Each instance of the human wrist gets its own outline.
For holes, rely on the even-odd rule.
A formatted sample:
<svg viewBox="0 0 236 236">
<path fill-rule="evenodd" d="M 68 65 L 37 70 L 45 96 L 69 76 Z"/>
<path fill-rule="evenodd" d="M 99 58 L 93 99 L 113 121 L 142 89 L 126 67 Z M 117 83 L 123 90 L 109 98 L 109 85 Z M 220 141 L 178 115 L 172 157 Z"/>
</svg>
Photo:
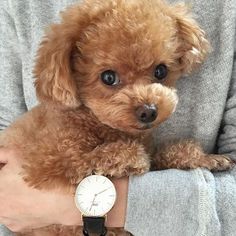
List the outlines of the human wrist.
<svg viewBox="0 0 236 236">
<path fill-rule="evenodd" d="M 115 178 L 111 179 L 111 180 L 115 186 L 117 193 L 117 199 L 115 204 L 111 211 L 109 212 L 107 216 L 107 220 L 106 225 L 109 227 L 124 227 L 125 223 L 126 213 L 127 204 L 128 190 L 128 183 L 129 179 L 128 177 L 124 177 L 122 178 L 117 179 Z"/>
<path fill-rule="evenodd" d="M 63 195 L 56 197 L 58 198 L 58 202 L 60 202 L 60 210 L 59 208 L 56 212 L 55 211 L 57 224 L 68 225 L 66 226 L 77 225 L 82 225 L 82 219 L 80 211 L 78 209 L 75 204 L 74 199 L 74 195 L 72 194 L 65 194 L 67 195 Z M 59 203 L 55 203 L 56 207 L 58 204 Z"/>
<path fill-rule="evenodd" d="M 117 199 L 115 204 L 111 211 L 108 213 L 107 218 L 106 226 L 109 227 L 124 227 L 125 221 L 127 204 L 128 188 L 128 182 L 129 178 L 128 177 L 124 177 L 119 179 L 115 178 L 111 179 L 116 189 L 117 193 Z M 56 219 L 55 218 L 57 224 L 70 225 L 82 225 L 82 219 L 80 211 L 77 208 L 74 201 L 74 197 L 73 194 L 60 194 L 60 192 L 56 198 L 58 203 L 59 201 L 60 203 L 60 208 L 53 213 L 51 214 L 54 214 Z M 58 206 L 58 205 L 55 201 L 55 205 Z"/>
</svg>

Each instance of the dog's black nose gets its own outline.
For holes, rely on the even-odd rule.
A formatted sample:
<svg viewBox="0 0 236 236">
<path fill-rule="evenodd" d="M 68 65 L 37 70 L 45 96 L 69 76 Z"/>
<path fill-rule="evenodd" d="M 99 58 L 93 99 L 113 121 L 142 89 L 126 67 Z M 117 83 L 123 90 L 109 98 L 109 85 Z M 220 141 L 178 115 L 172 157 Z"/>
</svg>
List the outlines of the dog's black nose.
<svg viewBox="0 0 236 236">
<path fill-rule="evenodd" d="M 144 105 L 137 108 L 136 112 L 136 116 L 138 120 L 144 123 L 150 123 L 154 121 L 157 117 L 157 109 L 155 105 L 153 104 L 147 105 L 149 104 L 144 104 Z"/>
</svg>

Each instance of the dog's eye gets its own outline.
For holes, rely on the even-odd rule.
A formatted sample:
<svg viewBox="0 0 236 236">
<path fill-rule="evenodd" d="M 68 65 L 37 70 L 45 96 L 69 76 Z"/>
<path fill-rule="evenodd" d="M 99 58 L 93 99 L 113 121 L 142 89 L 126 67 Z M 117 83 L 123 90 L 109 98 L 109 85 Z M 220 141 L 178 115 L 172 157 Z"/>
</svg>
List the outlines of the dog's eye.
<svg viewBox="0 0 236 236">
<path fill-rule="evenodd" d="M 119 84 L 120 81 L 118 76 L 116 72 L 111 70 L 107 70 L 107 71 L 102 72 L 101 76 L 101 80 L 102 80 L 104 84 L 111 86 Z"/>
<path fill-rule="evenodd" d="M 155 70 L 154 75 L 158 80 L 162 80 L 165 79 L 168 74 L 168 70 L 166 65 L 164 64 L 160 64 L 156 66 Z"/>
</svg>

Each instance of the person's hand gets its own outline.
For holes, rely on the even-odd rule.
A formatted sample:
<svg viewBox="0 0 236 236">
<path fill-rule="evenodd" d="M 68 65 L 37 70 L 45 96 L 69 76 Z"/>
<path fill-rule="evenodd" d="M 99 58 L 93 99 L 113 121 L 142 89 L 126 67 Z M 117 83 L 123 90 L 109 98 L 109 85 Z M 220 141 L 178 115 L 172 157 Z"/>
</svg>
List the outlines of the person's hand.
<svg viewBox="0 0 236 236">
<path fill-rule="evenodd" d="M 11 231 L 18 232 L 28 229 L 37 228 L 53 224 L 74 225 L 82 225 L 80 211 L 75 206 L 73 194 L 64 193 L 57 191 L 41 191 L 30 187 L 24 182 L 19 174 L 21 171 L 21 165 L 16 151 L 0 148 L 0 224 L 5 224 Z M 126 210 L 128 187 L 128 178 L 112 179 L 117 191 L 117 200 L 115 205 L 108 215 L 108 221 L 105 223 L 110 227 L 124 227 Z"/>
<path fill-rule="evenodd" d="M 21 170 L 21 166 L 16 152 L 11 150 L 0 149 L 0 160 L 1 166 L 0 173 L 0 224 L 5 224 L 11 231 L 18 232 L 27 229 L 43 227 L 52 224 L 77 225 L 81 225 L 81 215 L 76 207 L 75 207 L 73 195 L 54 191 L 40 191 L 30 187 L 24 182 L 19 174 Z"/>
</svg>

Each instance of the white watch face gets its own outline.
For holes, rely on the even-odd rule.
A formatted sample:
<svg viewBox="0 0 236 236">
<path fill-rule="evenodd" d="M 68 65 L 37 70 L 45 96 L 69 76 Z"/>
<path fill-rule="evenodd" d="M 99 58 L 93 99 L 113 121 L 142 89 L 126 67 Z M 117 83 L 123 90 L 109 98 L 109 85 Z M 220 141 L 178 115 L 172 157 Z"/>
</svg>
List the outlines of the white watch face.
<svg viewBox="0 0 236 236">
<path fill-rule="evenodd" d="M 84 216 L 103 216 L 108 212 L 110 211 L 114 204 L 116 199 L 116 191 L 114 186 L 112 182 L 106 177 L 98 175 L 92 175 L 83 179 L 78 186 L 76 190 L 75 199 L 76 206 L 77 206 Z"/>
</svg>

